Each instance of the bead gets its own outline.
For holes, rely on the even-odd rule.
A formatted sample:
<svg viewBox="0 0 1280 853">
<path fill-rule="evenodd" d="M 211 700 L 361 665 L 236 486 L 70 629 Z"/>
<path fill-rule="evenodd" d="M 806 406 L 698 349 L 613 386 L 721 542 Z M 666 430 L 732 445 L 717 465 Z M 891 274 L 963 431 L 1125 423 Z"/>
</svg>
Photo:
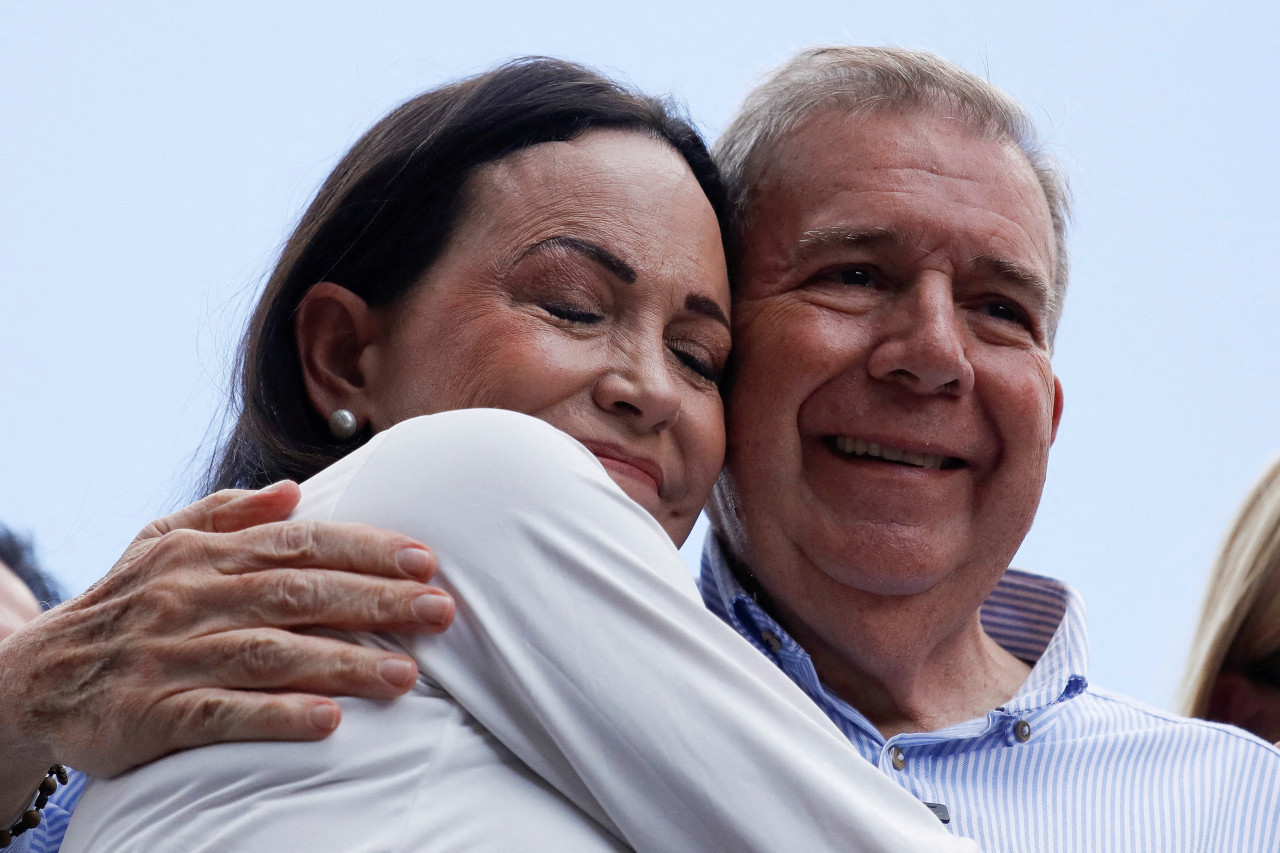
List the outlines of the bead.
<svg viewBox="0 0 1280 853">
<path fill-rule="evenodd" d="M 355 416 L 350 410 L 339 408 L 332 413 L 328 422 L 330 431 L 334 438 L 343 441 L 350 439 L 355 435 L 358 429 L 358 422 Z"/>
<path fill-rule="evenodd" d="M 59 782 L 64 785 L 68 783 L 69 777 L 65 767 L 61 765 L 53 765 L 39 785 L 33 805 L 8 829 L 0 829 L 0 849 L 7 848 L 12 842 L 13 838 L 39 826 L 42 820 L 41 810 L 48 804 L 49 796 L 56 792 Z"/>
</svg>

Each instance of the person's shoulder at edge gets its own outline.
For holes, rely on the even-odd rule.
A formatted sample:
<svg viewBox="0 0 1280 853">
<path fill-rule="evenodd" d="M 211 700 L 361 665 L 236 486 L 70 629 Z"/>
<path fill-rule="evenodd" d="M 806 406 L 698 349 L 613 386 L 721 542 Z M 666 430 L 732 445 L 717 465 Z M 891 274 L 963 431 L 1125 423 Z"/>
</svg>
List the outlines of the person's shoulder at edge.
<svg viewBox="0 0 1280 853">
<path fill-rule="evenodd" d="M 1139 732 L 1178 731 L 1188 735 L 1193 733 L 1207 744 L 1218 744 L 1223 748 L 1238 748 L 1243 756 L 1261 748 L 1261 762 L 1276 760 L 1275 768 L 1280 772 L 1280 749 L 1245 730 L 1226 724 L 1188 717 L 1149 704 L 1126 694 L 1099 685 L 1088 678 L 1085 688 L 1069 706 L 1076 711 L 1085 710 L 1085 715 L 1073 715 L 1082 721 L 1105 713 L 1109 732 L 1116 735 Z M 1075 635 L 1070 641 L 1081 643 L 1085 640 L 1083 629 L 1083 598 L 1073 586 L 1057 578 L 1025 569 L 1010 567 L 985 607 L 994 604 L 1007 608 L 1012 600 L 1016 606 L 1028 607 L 1028 603 L 1041 605 L 1040 617 L 1046 609 L 1056 611 L 1054 635 L 1062 631 L 1069 612 L 1078 624 L 1070 626 Z"/>
<path fill-rule="evenodd" d="M 1228 724 L 1184 716 L 1155 707 L 1135 698 L 1091 683 L 1082 697 L 1096 702 L 1105 707 L 1118 728 L 1117 734 L 1127 730 L 1178 730 L 1196 735 L 1208 743 L 1240 751 L 1241 755 L 1256 757 L 1261 766 L 1271 767 L 1280 774 L 1280 748 L 1243 729 Z"/>
</svg>

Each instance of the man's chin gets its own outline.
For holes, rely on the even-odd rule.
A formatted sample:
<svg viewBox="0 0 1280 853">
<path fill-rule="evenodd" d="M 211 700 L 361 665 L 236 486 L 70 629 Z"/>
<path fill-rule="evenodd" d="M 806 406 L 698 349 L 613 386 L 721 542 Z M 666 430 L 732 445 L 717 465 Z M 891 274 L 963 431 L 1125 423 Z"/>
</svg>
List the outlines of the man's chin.
<svg viewBox="0 0 1280 853">
<path fill-rule="evenodd" d="M 861 536 L 841 539 L 829 543 L 828 547 L 810 549 L 809 558 L 820 571 L 840 586 L 869 596 L 897 598 L 929 594 L 945 586 L 955 573 L 955 567 L 963 563 L 949 543 L 932 542 L 917 535 L 906 535 L 893 531 L 872 531 Z"/>
</svg>

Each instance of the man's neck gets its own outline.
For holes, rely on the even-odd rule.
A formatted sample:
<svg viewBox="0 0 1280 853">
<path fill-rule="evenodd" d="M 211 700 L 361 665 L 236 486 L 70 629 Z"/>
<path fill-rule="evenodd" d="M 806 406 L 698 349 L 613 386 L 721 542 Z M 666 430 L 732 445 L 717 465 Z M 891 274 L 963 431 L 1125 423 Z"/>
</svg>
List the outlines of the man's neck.
<svg viewBox="0 0 1280 853">
<path fill-rule="evenodd" d="M 1031 668 L 1001 647 L 982 628 L 978 610 L 986 594 L 966 585 L 964 593 L 943 589 L 916 596 L 876 596 L 818 582 L 823 587 L 770 594 L 753 577 L 742 575 L 740 563 L 734 572 L 810 656 L 823 685 L 862 713 L 886 739 L 900 733 L 937 730 L 979 717 L 1011 700 L 1028 676 Z M 797 575 L 810 580 L 822 577 L 816 573 Z"/>
<path fill-rule="evenodd" d="M 896 638 L 900 641 L 857 644 L 858 654 L 843 653 L 818 633 L 784 616 L 782 623 L 810 655 L 819 676 L 827 688 L 861 712 L 886 739 L 902 733 L 939 730 L 980 716 L 1010 700 L 1030 674 L 1030 667 L 1004 650 L 981 629 L 976 613 L 972 620 L 952 635 L 928 649 L 920 649 L 918 634 Z M 893 637 L 892 630 L 878 632 L 881 638 Z"/>
</svg>

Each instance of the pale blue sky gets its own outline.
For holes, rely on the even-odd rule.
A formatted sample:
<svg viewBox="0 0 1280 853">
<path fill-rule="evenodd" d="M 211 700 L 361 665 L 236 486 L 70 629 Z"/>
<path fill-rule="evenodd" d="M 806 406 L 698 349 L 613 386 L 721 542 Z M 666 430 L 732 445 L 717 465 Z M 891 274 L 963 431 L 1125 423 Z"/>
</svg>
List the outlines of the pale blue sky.
<svg viewBox="0 0 1280 853">
<path fill-rule="evenodd" d="M 1280 289 L 1276 95 L 1271 88 L 1280 77 L 1280 14 L 1274 4 L 1098 3 L 649 2 L 645 4 L 240 2 L 92 4 L 7 0 L 0 8 L 0 390 L 0 520 L 36 535 L 41 558 L 76 591 L 107 569 L 139 527 L 189 492 L 208 428 L 220 406 L 240 323 L 283 237 L 336 157 L 379 115 L 419 91 L 521 54 L 544 53 L 579 60 L 685 101 L 703 129 L 714 136 L 757 76 L 801 47 L 830 41 L 928 48 L 989 78 L 1025 103 L 1064 162 L 1076 194 L 1072 287 L 1055 357 L 1068 402 L 1039 518 L 1015 564 L 1063 577 L 1083 591 L 1090 608 L 1094 681 L 1164 706 L 1171 700 L 1215 546 L 1241 497 L 1280 444 Z"/>
</svg>

